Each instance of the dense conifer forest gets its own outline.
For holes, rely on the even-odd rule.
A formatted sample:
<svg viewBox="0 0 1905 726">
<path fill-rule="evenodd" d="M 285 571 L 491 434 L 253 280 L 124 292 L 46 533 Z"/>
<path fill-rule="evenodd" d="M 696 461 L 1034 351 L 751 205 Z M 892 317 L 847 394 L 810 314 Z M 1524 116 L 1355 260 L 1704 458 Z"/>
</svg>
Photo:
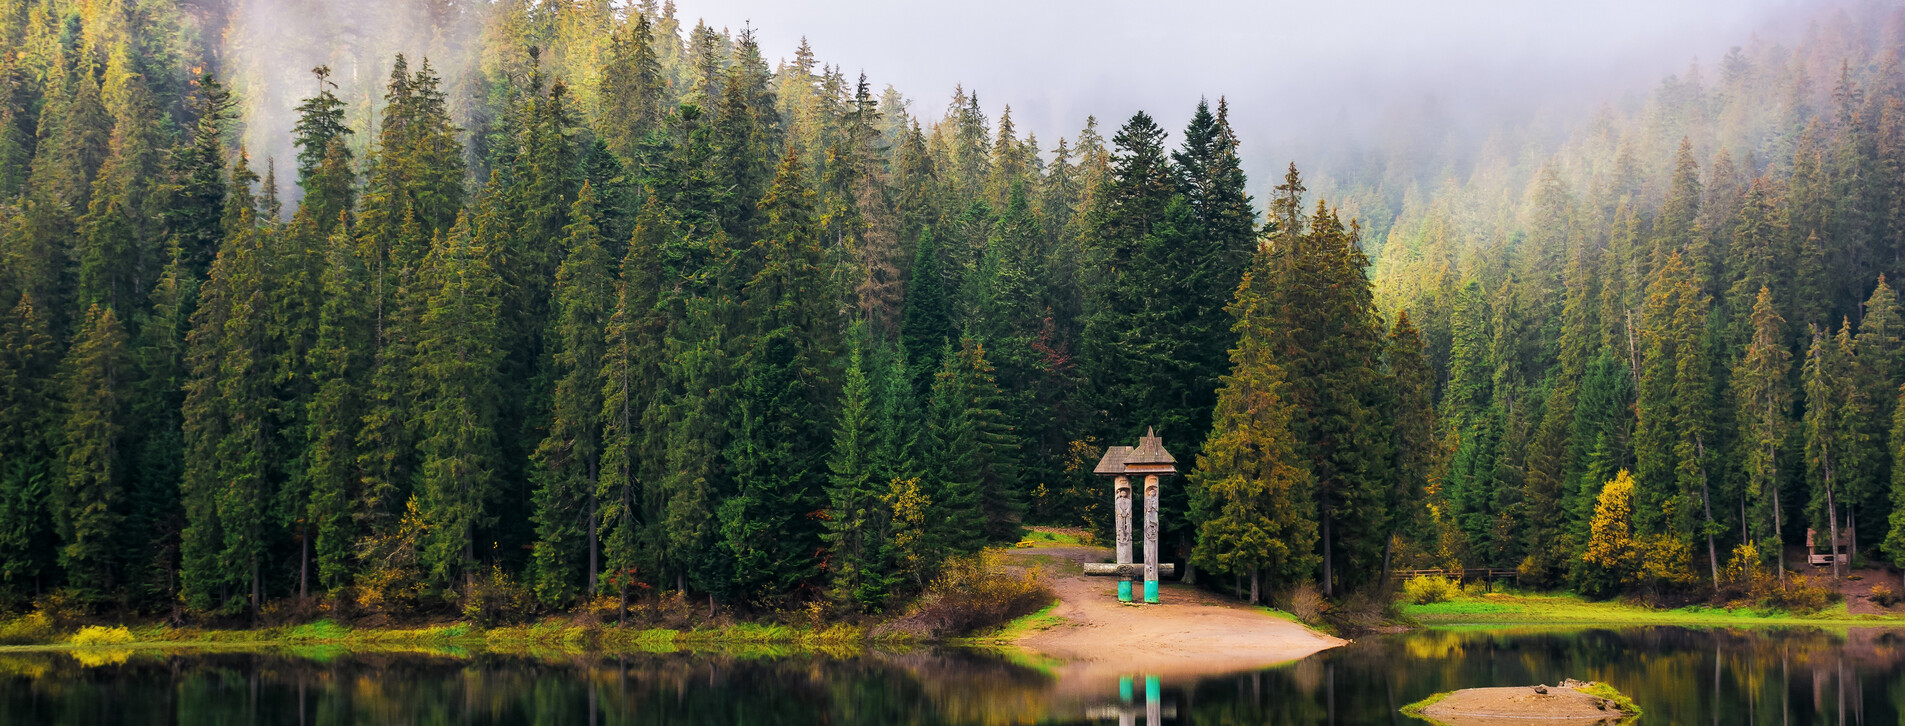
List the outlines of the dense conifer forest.
<svg viewBox="0 0 1905 726">
<path fill-rule="evenodd" d="M 823 63 L 808 46 L 773 62 L 751 34 L 686 23 L 671 2 L 397 2 L 437 30 L 425 48 L 392 48 L 368 99 L 340 95 L 343 67 L 287 71 L 236 62 L 215 39 L 239 18 L 220 0 L 12 0 L 1 11 L 0 162 L 0 611 L 44 604 L 180 618 L 250 617 L 277 603 L 322 601 L 337 614 L 417 615 L 542 610 L 680 596 L 749 613 L 816 605 L 845 616 L 901 608 L 951 557 L 1016 540 L 1027 523 L 1105 529 L 1109 488 L 1089 472 L 1103 450 L 1155 427 L 1187 473 L 1164 486 L 1165 551 L 1198 583 L 1273 593 L 1311 582 L 1331 598 L 1381 588 L 1395 568 L 1517 567 L 1526 583 L 1593 594 L 1708 592 L 1761 571 L 1812 528 L 1851 540 L 1859 561 L 1905 562 L 1905 324 L 1893 286 L 1905 261 L 1905 14 L 1876 8 L 1822 13 L 1796 44 L 1756 41 L 1553 134 L 1505 125 L 1472 155 L 1452 161 L 1395 148 L 1330 173 L 1332 202 L 1315 198 L 1294 164 L 1250 186 L 1226 101 L 1210 98 L 1174 133 L 1143 112 L 1044 144 L 962 87 L 942 107 Z M 295 83 L 288 138 L 261 138 L 272 89 Z"/>
</svg>

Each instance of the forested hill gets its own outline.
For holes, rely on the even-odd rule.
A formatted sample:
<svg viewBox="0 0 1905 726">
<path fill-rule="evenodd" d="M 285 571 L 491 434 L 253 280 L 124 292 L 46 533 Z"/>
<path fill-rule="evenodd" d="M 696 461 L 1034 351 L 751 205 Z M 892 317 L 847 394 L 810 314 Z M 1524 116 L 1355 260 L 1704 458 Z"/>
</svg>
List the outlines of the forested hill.
<svg viewBox="0 0 1905 726">
<path fill-rule="evenodd" d="M 1862 560 L 1905 561 L 1905 465 L 1905 418 L 1895 418 L 1904 368 L 1896 286 L 1905 266 L 1905 17 L 1888 5 L 1819 12 L 1795 44 L 1756 41 L 1666 79 L 1643 102 L 1609 106 L 1554 151 L 1496 143 L 1470 175 L 1427 188 L 1364 183 L 1358 195 L 1397 199 L 1402 210 L 1385 239 L 1372 243 L 1373 275 L 1383 310 L 1407 310 L 1422 325 L 1437 369 L 1442 556 L 1477 565 L 1518 566 L 1546 581 L 1604 593 L 1686 579 L 1723 580 L 1725 566 L 1769 564 L 1779 543 L 1798 545 L 1814 527 L 1823 553 L 1829 530 L 1851 539 Z M 1597 499 L 1620 470 L 1632 472 L 1631 531 L 1596 540 Z M 1505 127 L 1497 139 L 1527 138 Z"/>
<path fill-rule="evenodd" d="M 818 603 L 840 612 L 887 609 L 930 583 L 944 559 L 1018 537 L 1021 523 L 1102 524 L 1109 492 L 1088 473 L 1107 442 L 1128 442 L 1153 425 L 1189 468 L 1209 426 L 1218 378 L 1229 368 L 1231 301 L 1259 236 L 1223 102 L 1212 98 L 1175 140 L 1142 113 L 1110 132 L 1088 118 L 1074 137 L 1043 146 L 957 88 L 945 110 L 914 116 L 903 96 L 822 64 L 807 47 L 771 63 L 752 37 L 684 23 L 670 4 L 428 2 L 380 9 L 437 25 L 428 48 L 459 47 L 448 59 L 392 54 L 369 116 L 337 89 L 346 69 L 320 66 L 305 76 L 282 158 L 246 152 L 264 118 L 240 113 L 279 92 L 256 58 L 207 46 L 259 4 L 37 0 L 5 6 L 0 181 L 5 318 L 0 344 L 0 604 L 19 609 L 35 600 L 117 611 L 219 616 L 319 598 L 341 615 L 461 613 L 487 617 L 679 593 L 746 610 Z M 1168 548 L 1188 553 L 1194 534 L 1188 488 L 1175 479 L 1166 496 Z M 1335 269 L 1356 279 L 1358 324 L 1375 323 L 1358 265 Z"/>
<path fill-rule="evenodd" d="M 1294 166 L 1251 200 L 1225 101 L 1212 98 L 1174 135 L 1143 113 L 1044 145 L 960 88 L 942 110 L 822 63 L 808 46 L 772 62 L 751 36 L 683 22 L 672 4 L 429 2 L 380 4 L 430 41 L 362 43 L 388 73 L 360 102 L 363 63 L 311 69 L 284 125 L 268 121 L 288 80 L 224 44 L 271 3 L 29 0 L 0 12 L 0 271 L 0 610 L 40 606 L 208 618 L 319 604 L 335 615 L 505 617 L 687 595 L 746 614 L 810 607 L 841 615 L 901 609 L 952 558 L 1017 538 L 1023 524 L 1106 526 L 1109 487 L 1089 473 L 1102 451 L 1155 427 L 1186 473 L 1164 484 L 1165 549 L 1202 579 L 1278 592 L 1314 582 L 1329 596 L 1371 588 L 1393 565 L 1521 565 L 1530 581 L 1607 591 L 1690 586 L 1745 535 L 1769 556 L 1776 525 L 1795 543 L 1810 520 L 1853 529 L 1873 555 L 1889 529 L 1889 441 L 1902 342 L 1893 296 L 1877 277 L 1901 263 L 1900 92 L 1891 21 L 1831 17 L 1797 50 L 1754 46 L 1723 62 L 1719 82 L 1674 78 L 1638 118 L 1612 113 L 1551 159 L 1505 155 L 1431 195 L 1409 195 L 1384 240 L 1306 190 Z"/>
</svg>

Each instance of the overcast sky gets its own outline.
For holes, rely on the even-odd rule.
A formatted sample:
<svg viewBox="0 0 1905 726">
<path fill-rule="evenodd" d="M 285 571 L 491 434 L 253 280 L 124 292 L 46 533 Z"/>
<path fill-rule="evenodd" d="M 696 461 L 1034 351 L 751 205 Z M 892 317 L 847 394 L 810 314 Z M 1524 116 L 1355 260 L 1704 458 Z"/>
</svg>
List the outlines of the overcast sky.
<svg viewBox="0 0 1905 726">
<path fill-rule="evenodd" d="M 1071 138 L 1089 113 L 1111 128 L 1138 109 L 1148 110 L 1175 133 L 1200 97 L 1228 96 L 1249 157 L 1297 155 L 1279 148 L 1322 135 L 1354 136 L 1357 121 L 1391 110 L 1422 105 L 1513 108 L 1565 97 L 1598 103 L 1686 68 L 1696 57 L 1711 69 L 1728 46 L 1742 43 L 1773 15 L 1818 0 L 1349 0 L 1297 2 L 1082 0 L 972 0 L 929 2 L 883 0 L 677 0 L 684 26 L 699 17 L 732 31 L 751 23 L 770 58 L 787 57 L 805 35 L 823 62 L 839 64 L 850 78 L 864 69 L 877 89 L 892 83 L 914 101 L 914 113 L 938 116 L 956 83 L 977 91 L 990 117 L 1008 103 L 1021 130 L 1035 130 L 1047 149 L 1059 134 Z"/>
</svg>

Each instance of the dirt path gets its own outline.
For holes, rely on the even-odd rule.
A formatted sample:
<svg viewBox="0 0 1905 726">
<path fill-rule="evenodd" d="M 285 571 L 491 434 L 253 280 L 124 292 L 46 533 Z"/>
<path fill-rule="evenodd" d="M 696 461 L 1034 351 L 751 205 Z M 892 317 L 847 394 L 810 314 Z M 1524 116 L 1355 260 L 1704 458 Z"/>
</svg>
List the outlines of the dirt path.
<svg viewBox="0 0 1905 726">
<path fill-rule="evenodd" d="M 1105 561 L 1111 555 L 1108 548 L 1063 546 L 1015 550 L 1016 554 L 1048 556 L 1060 560 L 1052 581 L 1061 602 L 1052 612 L 1065 623 L 1021 637 L 1017 645 L 1066 662 L 1058 671 L 1062 688 L 1096 689 L 1125 675 L 1147 674 L 1169 678 L 1210 675 L 1254 669 L 1295 660 L 1348 642 L 1314 631 L 1300 624 L 1208 595 L 1188 586 L 1165 583 L 1159 605 L 1127 606 L 1116 601 L 1116 578 L 1083 576 L 1081 563 Z"/>
</svg>

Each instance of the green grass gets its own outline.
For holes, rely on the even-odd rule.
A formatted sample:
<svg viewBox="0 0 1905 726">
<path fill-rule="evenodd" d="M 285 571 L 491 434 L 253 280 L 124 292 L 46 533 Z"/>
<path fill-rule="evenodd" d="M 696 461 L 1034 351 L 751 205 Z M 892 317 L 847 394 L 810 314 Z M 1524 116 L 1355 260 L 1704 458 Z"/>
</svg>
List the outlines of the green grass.
<svg viewBox="0 0 1905 726">
<path fill-rule="evenodd" d="M 1051 629 L 1067 622 L 1064 618 L 1051 614 L 1061 601 L 1055 599 L 1049 604 L 1038 611 L 1012 620 L 990 632 L 965 638 L 956 639 L 957 642 L 972 644 L 1009 644 L 1033 633 Z"/>
<path fill-rule="evenodd" d="M 1783 611 L 1742 608 L 1732 609 L 1698 606 L 1675 609 L 1659 609 L 1611 601 L 1593 602 L 1568 593 L 1551 595 L 1495 593 L 1482 595 L 1467 595 L 1448 601 L 1424 605 L 1404 604 L 1401 609 L 1404 616 L 1425 626 L 1443 627 L 1563 624 L 1600 625 L 1667 625 L 1704 626 L 1905 624 L 1905 617 L 1886 615 L 1851 615 L 1842 603 L 1813 614 L 1797 614 Z"/>
<path fill-rule="evenodd" d="M 672 652 L 681 650 L 716 651 L 733 655 L 776 655 L 814 651 L 852 653 L 873 641 L 865 629 L 842 624 L 816 628 L 750 623 L 685 631 L 609 626 L 581 626 L 559 620 L 486 629 L 455 623 L 413 628 L 354 628 L 325 619 L 300 625 L 242 630 L 177 629 L 159 625 L 83 629 L 77 634 L 33 627 L 31 641 L 0 646 L 0 652 L 59 651 L 110 641 L 115 647 L 148 649 L 181 648 L 220 650 L 281 649 L 334 656 L 345 651 L 400 651 L 462 656 L 475 652 L 519 652 L 535 654 L 570 654 L 584 652 Z M 881 637 L 879 644 L 895 646 L 907 645 L 903 639 Z"/>
<path fill-rule="evenodd" d="M 1625 716 L 1622 720 L 1630 722 L 1642 715 L 1642 710 L 1633 700 L 1610 685 L 1605 683 L 1598 683 L 1586 688 L 1576 688 L 1580 692 L 1606 700 L 1614 704 Z"/>
<path fill-rule="evenodd" d="M 1070 545 L 1075 546 L 1085 544 L 1078 534 L 1062 531 L 1057 531 L 1040 528 L 1033 528 L 1026 531 L 1015 547 L 1024 547 Z"/>
<path fill-rule="evenodd" d="M 1399 710 L 1402 714 L 1420 719 L 1434 721 L 1421 714 L 1424 710 L 1449 697 L 1454 691 L 1436 693 L 1419 701 L 1404 706 Z"/>
</svg>

